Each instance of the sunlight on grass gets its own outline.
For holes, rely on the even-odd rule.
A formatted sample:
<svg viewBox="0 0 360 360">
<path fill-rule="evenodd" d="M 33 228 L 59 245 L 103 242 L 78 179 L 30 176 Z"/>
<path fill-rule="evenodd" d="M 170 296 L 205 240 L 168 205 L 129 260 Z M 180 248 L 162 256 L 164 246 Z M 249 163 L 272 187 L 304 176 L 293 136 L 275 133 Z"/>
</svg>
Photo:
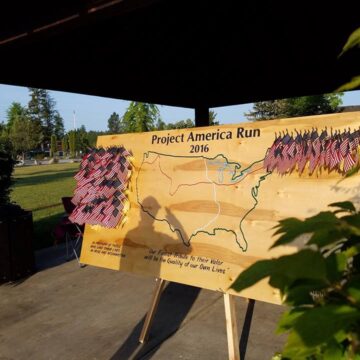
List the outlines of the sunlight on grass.
<svg viewBox="0 0 360 360">
<path fill-rule="evenodd" d="M 63 207 L 61 201 L 61 197 L 68 196 L 72 196 L 75 185 L 75 181 L 73 178 L 79 167 L 78 163 L 68 164 L 59 164 L 32 166 L 20 168 L 16 168 L 14 175 L 15 182 L 11 196 L 11 199 L 25 209 L 33 211 L 35 238 L 35 243 L 34 245 L 36 249 L 52 245 L 54 240 L 51 235 L 51 233 L 55 225 L 64 213 Z"/>
</svg>

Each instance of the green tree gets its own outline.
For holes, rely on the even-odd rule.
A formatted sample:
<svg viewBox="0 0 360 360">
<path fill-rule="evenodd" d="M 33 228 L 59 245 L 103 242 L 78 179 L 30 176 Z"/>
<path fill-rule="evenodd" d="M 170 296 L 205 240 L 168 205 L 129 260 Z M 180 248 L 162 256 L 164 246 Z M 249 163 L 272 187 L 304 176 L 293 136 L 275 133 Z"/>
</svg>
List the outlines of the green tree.
<svg viewBox="0 0 360 360">
<path fill-rule="evenodd" d="M 3 147 L 5 143 L 11 146 L 11 143 L 9 137 L 9 132 L 6 124 L 2 122 L 1 124 L 0 122 L 0 145 L 1 143 Z"/>
<path fill-rule="evenodd" d="M 216 119 L 217 114 L 214 110 L 210 110 L 209 113 L 209 125 L 212 126 L 219 125 L 219 123 Z"/>
<path fill-rule="evenodd" d="M 54 133 L 57 138 L 58 139 L 63 138 L 65 131 L 64 127 L 64 123 L 63 119 L 58 111 L 55 111 L 54 114 Z"/>
<path fill-rule="evenodd" d="M 96 146 L 97 138 L 98 136 L 105 135 L 106 133 L 102 131 L 95 131 L 91 130 L 87 132 L 87 136 L 88 142 L 90 147 L 94 147 Z"/>
<path fill-rule="evenodd" d="M 307 96 L 287 99 L 286 102 L 285 115 L 288 117 L 306 116 L 333 113 L 338 111 L 338 107 L 342 104 L 341 98 L 342 94 L 332 94 L 328 95 L 323 95 Z"/>
<path fill-rule="evenodd" d="M 121 120 L 119 115 L 115 112 L 113 112 L 109 118 L 108 121 L 108 133 L 111 134 L 118 134 L 123 132 L 123 128 Z"/>
<path fill-rule="evenodd" d="M 7 108 L 6 115 L 7 120 L 6 127 L 9 132 L 14 123 L 16 119 L 25 117 L 26 112 L 26 108 L 22 106 L 19 102 L 12 102 L 12 103 L 8 109 Z"/>
<path fill-rule="evenodd" d="M 47 90 L 42 90 L 41 105 L 42 124 L 43 130 L 44 140 L 48 141 L 50 140 L 51 142 L 51 135 L 54 133 L 55 129 L 55 106 L 56 104 L 53 98 L 52 98 Z"/>
<path fill-rule="evenodd" d="M 63 135 L 65 136 L 63 137 L 61 142 L 62 150 L 64 154 L 65 155 L 66 155 L 69 149 L 69 142 L 68 137 L 67 135 Z"/>
<path fill-rule="evenodd" d="M 342 93 L 335 94 L 330 94 L 300 97 L 258 102 L 254 104 L 252 111 L 244 115 L 251 121 L 268 120 L 282 118 L 287 118 L 305 116 L 325 114 L 337 112 L 342 102 Z"/>
<path fill-rule="evenodd" d="M 69 144 L 70 156 L 73 158 L 75 158 L 76 154 L 76 131 L 74 130 L 72 130 L 68 132 Z"/>
<path fill-rule="evenodd" d="M 49 145 L 51 136 L 55 131 L 55 119 L 57 118 L 58 123 L 58 127 L 55 132 L 61 132 L 60 117 L 57 112 L 55 108 L 56 103 L 47 90 L 43 89 L 33 88 L 29 88 L 30 98 L 28 105 L 28 115 L 32 120 L 40 125 L 42 129 L 43 141 L 42 146 L 43 148 Z"/>
<path fill-rule="evenodd" d="M 56 152 L 57 152 L 57 140 L 56 135 L 52 134 L 54 135 L 51 135 L 51 139 L 50 152 L 50 157 L 54 157 Z"/>
<path fill-rule="evenodd" d="M 13 148 L 16 154 L 21 154 L 24 159 L 25 152 L 32 150 L 41 142 L 42 137 L 42 133 L 40 125 L 36 122 L 32 120 L 25 116 L 16 118 L 10 130 L 9 137 Z"/>
<path fill-rule="evenodd" d="M 29 101 L 27 109 L 27 114 L 30 119 L 35 123 L 42 128 L 43 127 L 42 120 L 42 113 L 41 98 L 43 95 L 43 90 L 35 88 L 29 88 L 30 101 Z"/>
<path fill-rule="evenodd" d="M 158 121 L 156 127 L 157 130 L 163 130 L 182 129 L 195 127 L 195 125 L 194 121 L 188 118 L 188 119 L 184 120 L 180 120 L 174 123 L 169 123 L 167 124 L 160 119 Z M 209 110 L 209 124 L 212 125 L 219 125 L 219 122 L 215 120 L 217 115 L 213 110 Z"/>
<path fill-rule="evenodd" d="M 167 127 L 166 128 L 166 124 L 162 119 L 158 119 L 157 123 L 156 124 L 156 129 L 159 130 L 165 130 Z"/>
<path fill-rule="evenodd" d="M 285 117 L 285 100 L 273 100 L 269 101 L 263 101 L 254 103 L 253 108 L 249 113 L 245 113 L 245 115 L 248 119 L 252 121 L 265 120 L 269 120 L 278 118 Z"/>
<path fill-rule="evenodd" d="M 139 102 L 130 102 L 129 106 L 123 116 L 124 132 L 143 132 L 150 131 L 154 129 L 156 124 L 160 117 L 160 113 L 158 107 L 154 104 L 145 103 Z"/>
<path fill-rule="evenodd" d="M 344 94 L 342 93 L 344 92 L 336 92 L 338 93 L 333 93 L 327 94 L 325 95 L 332 112 L 336 112 L 339 111 L 340 106 L 344 103 L 343 102 L 342 98 Z"/>
<path fill-rule="evenodd" d="M 173 129 L 178 129 L 191 128 L 195 126 L 195 124 L 191 119 L 187 119 L 185 120 L 181 120 L 174 123 L 171 123 L 167 124 L 166 128 L 170 130 Z"/>
<path fill-rule="evenodd" d="M 86 151 L 89 147 L 90 146 L 86 129 L 84 125 L 82 125 L 76 132 L 76 150 L 81 151 L 82 153 Z"/>
<path fill-rule="evenodd" d="M 39 122 L 31 120 L 28 114 L 27 108 L 22 106 L 20 103 L 14 102 L 10 106 L 7 111 L 7 122 L 5 130 L 2 135 L 9 138 L 13 145 L 12 148 L 18 154 L 38 147 L 42 140 L 42 135 L 41 126 Z M 18 136 L 15 132 L 19 132 Z M 23 128 L 21 125 L 23 122 Z M 25 132 L 29 132 L 26 134 Z"/>
</svg>

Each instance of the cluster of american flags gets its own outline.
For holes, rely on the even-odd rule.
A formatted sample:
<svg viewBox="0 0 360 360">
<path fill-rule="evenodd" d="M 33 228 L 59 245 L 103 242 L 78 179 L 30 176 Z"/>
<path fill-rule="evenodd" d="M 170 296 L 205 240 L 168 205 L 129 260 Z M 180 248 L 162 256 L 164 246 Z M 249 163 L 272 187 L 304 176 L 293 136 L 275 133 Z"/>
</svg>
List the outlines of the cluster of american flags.
<svg viewBox="0 0 360 360">
<path fill-rule="evenodd" d="M 346 173 L 359 164 L 359 157 L 360 130 L 353 130 L 349 129 L 341 131 L 339 130 L 328 132 L 327 128 L 322 130 L 313 129 L 302 132 L 298 132 L 294 135 L 287 132 L 277 135 L 274 142 L 267 152 L 264 161 L 264 167 L 269 171 L 276 171 L 281 174 L 285 174 L 296 170 L 301 174 L 307 167 L 310 175 L 317 169 L 324 169 L 328 171 L 336 171 L 342 173 Z"/>
<path fill-rule="evenodd" d="M 110 228 L 116 227 L 123 219 L 128 201 L 126 194 L 131 173 L 130 152 L 123 147 L 111 147 L 106 149 L 102 148 L 92 149 L 83 157 L 79 171 L 75 176 L 77 184 L 72 201 L 76 206 L 69 219 L 81 225 L 85 223 L 87 224 L 104 226 Z"/>
</svg>

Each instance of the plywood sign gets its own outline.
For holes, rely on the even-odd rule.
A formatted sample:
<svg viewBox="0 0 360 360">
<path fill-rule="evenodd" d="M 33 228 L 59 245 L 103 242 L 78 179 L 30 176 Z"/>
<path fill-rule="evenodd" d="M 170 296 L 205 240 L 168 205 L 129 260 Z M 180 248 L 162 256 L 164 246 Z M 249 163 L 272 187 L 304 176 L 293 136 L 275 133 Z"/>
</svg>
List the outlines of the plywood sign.
<svg viewBox="0 0 360 360">
<path fill-rule="evenodd" d="M 274 224 L 287 217 L 305 218 L 327 208 L 328 203 L 353 199 L 357 196 L 359 188 L 359 175 L 340 182 L 344 173 L 358 162 L 360 113 L 341 114 L 190 129 L 132 134 L 101 136 L 98 140 L 98 147 L 123 146 L 132 153 L 132 169 L 128 197 L 130 205 L 126 220 L 121 226 L 112 229 L 99 226 L 86 226 L 80 262 L 102 267 L 158 277 L 168 280 L 231 293 L 229 287 L 240 272 L 258 260 L 293 252 L 295 247 L 286 246 L 269 251 L 270 247 L 276 239 L 272 236 Z M 278 294 L 264 281 L 239 294 L 246 297 L 275 303 L 279 302 Z"/>
</svg>

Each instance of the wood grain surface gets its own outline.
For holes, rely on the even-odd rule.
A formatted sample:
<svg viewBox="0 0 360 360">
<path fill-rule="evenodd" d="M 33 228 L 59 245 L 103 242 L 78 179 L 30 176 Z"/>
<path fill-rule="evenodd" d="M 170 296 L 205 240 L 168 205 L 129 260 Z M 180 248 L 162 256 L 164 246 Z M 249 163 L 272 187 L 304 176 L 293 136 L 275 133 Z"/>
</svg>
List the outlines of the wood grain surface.
<svg viewBox="0 0 360 360">
<path fill-rule="evenodd" d="M 294 245 L 268 250 L 275 240 L 273 228 L 279 220 L 289 217 L 306 218 L 326 209 L 328 204 L 337 201 L 351 200 L 357 202 L 359 197 L 359 175 L 342 181 L 343 175 L 336 172 L 317 171 L 310 175 L 307 170 L 300 174 L 295 171 L 286 175 L 266 172 L 262 162 L 277 133 L 310 130 L 314 127 L 320 129 L 358 129 L 360 125 L 360 112 L 347 113 L 209 127 L 145 133 L 102 136 L 98 138 L 97 146 L 123 145 L 133 153 L 133 167 L 129 189 L 130 208 L 124 226 L 114 229 L 86 226 L 81 256 L 82 263 L 118 270 L 122 270 L 229 293 L 235 293 L 229 287 L 239 273 L 257 260 L 294 252 L 302 243 L 302 238 Z M 265 280 L 237 295 L 274 303 L 280 303 L 279 295 Z"/>
</svg>

